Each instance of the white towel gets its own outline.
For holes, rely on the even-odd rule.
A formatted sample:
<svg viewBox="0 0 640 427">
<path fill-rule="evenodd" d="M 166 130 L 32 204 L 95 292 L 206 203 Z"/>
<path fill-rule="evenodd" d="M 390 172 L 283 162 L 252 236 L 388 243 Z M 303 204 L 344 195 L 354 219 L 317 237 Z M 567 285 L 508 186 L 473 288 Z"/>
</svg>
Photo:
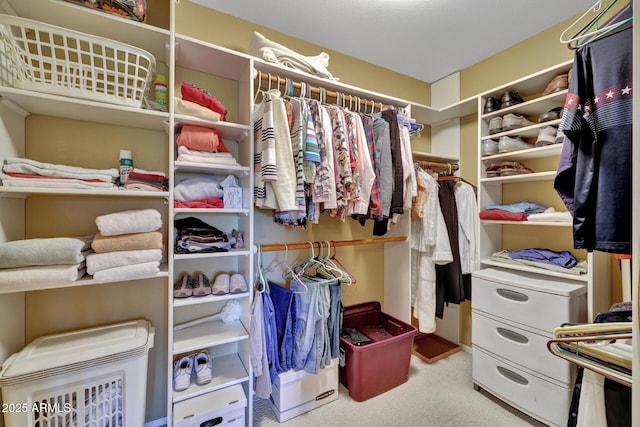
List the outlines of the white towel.
<svg viewBox="0 0 640 427">
<path fill-rule="evenodd" d="M 185 146 L 178 146 L 177 152 L 180 154 L 188 154 L 198 156 L 214 158 L 233 158 L 232 154 L 228 152 L 212 152 L 196 150 L 191 149 Z"/>
<path fill-rule="evenodd" d="M 24 163 L 42 169 L 47 169 L 61 173 L 67 173 L 78 177 L 88 175 L 108 175 L 113 178 L 118 177 L 119 175 L 119 170 L 114 168 L 104 169 L 94 169 L 58 164 L 45 163 L 36 161 L 31 159 L 10 157 L 5 160 L 7 165 Z"/>
<path fill-rule="evenodd" d="M 2 169 L 5 172 L 42 175 L 43 176 L 55 178 L 70 178 L 86 180 L 98 180 L 111 183 L 115 177 L 107 173 L 98 174 L 91 170 L 87 170 L 81 173 L 75 172 L 71 172 L 64 170 L 53 169 L 45 167 L 40 167 L 28 162 L 22 163 L 13 163 L 4 165 Z"/>
<path fill-rule="evenodd" d="M 38 266 L 25 267 L 4 269 L 0 269 L 0 289 L 5 290 L 10 290 L 5 288 L 11 286 L 28 286 L 31 288 L 42 288 L 66 284 L 73 282 L 81 278 L 85 274 L 84 263 L 74 265 L 60 265 Z"/>
<path fill-rule="evenodd" d="M 87 254 L 90 247 L 93 236 L 85 237 L 69 237 L 37 238 L 12 241 L 4 243 L 0 243 L 0 269 L 35 266 L 58 265 L 76 265 L 85 260 Z"/>
<path fill-rule="evenodd" d="M 143 263 L 109 268 L 95 272 L 93 276 L 94 281 L 101 282 L 100 283 L 139 279 L 146 277 L 151 277 L 157 275 L 159 272 L 159 262 L 149 262 Z"/>
<path fill-rule="evenodd" d="M 200 177 L 187 178 L 176 184 L 174 190 L 174 199 L 183 202 L 188 201 L 199 200 L 209 198 L 223 198 L 223 190 L 220 186 L 218 180 L 213 176 L 198 176 Z"/>
<path fill-rule="evenodd" d="M 156 249 L 151 249 L 147 250 L 123 251 L 100 253 L 93 253 L 88 255 L 86 261 L 87 269 L 87 273 L 92 275 L 96 272 L 101 270 L 128 265 L 139 264 L 154 261 L 161 261 L 162 257 L 162 250 Z"/>
<path fill-rule="evenodd" d="M 113 190 L 117 191 L 118 187 L 115 183 L 111 183 L 100 181 L 85 181 L 80 179 L 66 178 L 30 178 L 12 177 L 3 173 L 0 173 L 0 180 L 2 180 L 2 185 L 6 186 L 17 187 L 57 188 L 77 189 L 96 190 Z"/>
<path fill-rule="evenodd" d="M 161 228 L 163 223 L 160 212 L 154 209 L 142 209 L 138 210 L 131 210 L 98 216 L 95 220 L 96 225 L 103 236 L 113 236 L 125 234 L 141 233 L 155 231 Z"/>
</svg>

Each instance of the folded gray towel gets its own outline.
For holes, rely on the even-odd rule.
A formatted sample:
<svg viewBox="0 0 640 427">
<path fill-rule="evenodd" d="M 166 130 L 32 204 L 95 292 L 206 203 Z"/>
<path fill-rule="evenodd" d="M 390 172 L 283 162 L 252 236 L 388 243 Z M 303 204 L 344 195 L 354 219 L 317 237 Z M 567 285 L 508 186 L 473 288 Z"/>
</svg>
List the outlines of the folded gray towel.
<svg viewBox="0 0 640 427">
<path fill-rule="evenodd" d="M 0 268 L 15 268 L 33 266 L 60 265 L 76 265 L 85 260 L 87 254 L 90 247 L 93 236 L 88 236 L 84 237 L 70 237 L 36 238 L 13 241 L 0 244 Z"/>
</svg>

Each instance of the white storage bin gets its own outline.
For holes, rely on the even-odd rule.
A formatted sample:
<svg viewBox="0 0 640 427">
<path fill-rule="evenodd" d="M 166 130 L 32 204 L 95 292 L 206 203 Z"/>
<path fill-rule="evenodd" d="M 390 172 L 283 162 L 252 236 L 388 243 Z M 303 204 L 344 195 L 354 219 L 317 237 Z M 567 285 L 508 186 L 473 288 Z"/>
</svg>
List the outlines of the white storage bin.
<svg viewBox="0 0 640 427">
<path fill-rule="evenodd" d="M 235 385 L 230 387 L 208 393 L 183 401 L 174 404 L 173 419 L 173 427 L 198 427 L 207 422 L 212 422 L 211 426 L 228 427 L 244 427 L 245 423 L 245 409 L 247 405 L 247 400 L 243 389 L 241 385 Z"/>
<path fill-rule="evenodd" d="M 143 426 L 145 410 L 148 350 L 153 347 L 154 329 L 146 319 L 132 321 L 37 338 L 19 352 L 12 355 L 0 368 L 0 384 L 4 404 L 17 410 L 4 412 L 6 427 L 40 427 L 76 425 L 89 426 Z"/>
<path fill-rule="evenodd" d="M 567 321 L 578 322 L 586 321 L 586 286 L 584 282 L 561 280 L 555 280 L 551 277 L 521 272 L 515 272 L 494 268 L 489 268 L 472 273 L 473 280 L 472 293 L 473 308 L 530 327 L 538 329 L 542 334 L 551 334 L 554 328 Z"/>
<path fill-rule="evenodd" d="M 319 370 L 317 374 L 312 374 L 302 370 L 297 371 L 293 370 L 279 374 L 276 378 L 270 400 L 270 405 L 278 418 L 279 422 L 283 422 L 301 414 L 338 399 L 339 384 L 338 359 L 332 359 L 331 364 Z"/>
</svg>

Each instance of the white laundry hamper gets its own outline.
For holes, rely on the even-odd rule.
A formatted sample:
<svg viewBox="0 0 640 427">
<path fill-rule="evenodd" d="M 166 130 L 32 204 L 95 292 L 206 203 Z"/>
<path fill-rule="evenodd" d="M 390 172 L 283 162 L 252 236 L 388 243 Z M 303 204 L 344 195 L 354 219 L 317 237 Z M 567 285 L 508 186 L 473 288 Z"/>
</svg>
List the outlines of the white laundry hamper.
<svg viewBox="0 0 640 427">
<path fill-rule="evenodd" d="M 66 427 L 74 426 L 99 427 L 144 426 L 146 391 L 148 350 L 153 347 L 155 330 L 145 318 L 132 321 L 41 337 L 34 340 L 21 351 L 10 356 L 0 369 L 0 386 L 2 393 L 5 427 Z"/>
</svg>

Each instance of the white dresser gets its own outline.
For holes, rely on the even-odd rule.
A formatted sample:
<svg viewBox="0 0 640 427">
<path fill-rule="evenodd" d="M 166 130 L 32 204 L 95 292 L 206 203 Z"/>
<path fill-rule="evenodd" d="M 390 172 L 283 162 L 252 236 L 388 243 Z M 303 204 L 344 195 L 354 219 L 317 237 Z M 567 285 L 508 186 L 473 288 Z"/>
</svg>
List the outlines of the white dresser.
<svg viewBox="0 0 640 427">
<path fill-rule="evenodd" d="M 531 416 L 550 425 L 565 426 L 567 421 L 575 372 L 575 368 L 566 361 L 553 355 L 547 350 L 546 343 L 553 335 L 553 329 L 567 322 L 586 322 L 587 304 L 586 286 L 584 282 L 498 268 L 488 268 L 473 273 L 472 302 L 473 383 L 476 388 L 483 388 Z"/>
</svg>

